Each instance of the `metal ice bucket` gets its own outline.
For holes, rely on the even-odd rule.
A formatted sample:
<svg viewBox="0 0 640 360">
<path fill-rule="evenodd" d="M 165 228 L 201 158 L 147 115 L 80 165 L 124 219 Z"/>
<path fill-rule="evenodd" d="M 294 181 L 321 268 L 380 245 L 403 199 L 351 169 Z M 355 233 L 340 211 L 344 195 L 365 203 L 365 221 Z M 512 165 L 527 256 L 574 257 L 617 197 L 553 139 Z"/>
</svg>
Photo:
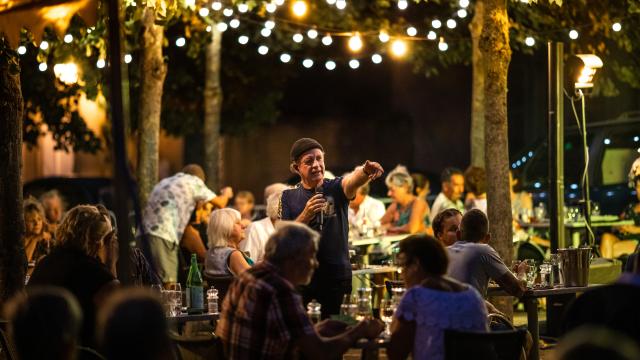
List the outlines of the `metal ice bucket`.
<svg viewBox="0 0 640 360">
<path fill-rule="evenodd" d="M 583 287 L 588 285 L 589 271 L 589 267 L 591 259 L 591 247 L 582 247 L 580 248 L 566 248 L 558 249 L 560 274 L 563 280 L 564 287 Z"/>
</svg>

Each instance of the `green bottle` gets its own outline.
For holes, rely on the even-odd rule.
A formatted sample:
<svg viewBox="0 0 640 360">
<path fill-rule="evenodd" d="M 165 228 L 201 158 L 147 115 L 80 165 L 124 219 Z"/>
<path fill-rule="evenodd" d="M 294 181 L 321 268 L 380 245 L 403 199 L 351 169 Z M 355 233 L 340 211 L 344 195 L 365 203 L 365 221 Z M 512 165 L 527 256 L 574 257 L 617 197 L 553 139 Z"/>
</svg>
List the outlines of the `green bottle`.
<svg viewBox="0 0 640 360">
<path fill-rule="evenodd" d="M 191 263 L 186 284 L 187 286 L 186 292 L 187 302 L 187 312 L 191 314 L 196 313 L 202 313 L 204 310 L 203 279 L 199 270 L 197 260 L 196 254 L 192 254 L 191 259 Z"/>
</svg>

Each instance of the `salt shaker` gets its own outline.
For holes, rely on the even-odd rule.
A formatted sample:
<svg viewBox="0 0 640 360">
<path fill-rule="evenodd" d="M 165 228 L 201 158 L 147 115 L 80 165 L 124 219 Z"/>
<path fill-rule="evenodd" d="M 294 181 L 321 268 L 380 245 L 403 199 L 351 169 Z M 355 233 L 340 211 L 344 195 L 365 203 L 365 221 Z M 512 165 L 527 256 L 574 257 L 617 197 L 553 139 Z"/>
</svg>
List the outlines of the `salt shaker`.
<svg viewBox="0 0 640 360">
<path fill-rule="evenodd" d="M 216 289 L 212 286 L 207 292 L 208 312 L 212 314 L 217 314 L 218 312 L 218 290 Z"/>
</svg>

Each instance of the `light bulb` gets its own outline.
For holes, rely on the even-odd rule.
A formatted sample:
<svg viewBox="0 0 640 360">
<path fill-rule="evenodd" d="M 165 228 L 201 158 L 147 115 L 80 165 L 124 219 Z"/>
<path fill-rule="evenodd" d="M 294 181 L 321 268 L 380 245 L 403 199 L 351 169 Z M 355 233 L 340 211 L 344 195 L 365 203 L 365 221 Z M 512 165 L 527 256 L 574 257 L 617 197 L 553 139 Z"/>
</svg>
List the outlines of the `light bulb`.
<svg viewBox="0 0 640 360">
<path fill-rule="evenodd" d="M 328 34 L 321 39 L 323 45 L 328 46 L 332 44 L 332 37 Z"/>
<path fill-rule="evenodd" d="M 432 40 L 436 40 L 437 38 L 437 34 L 433 31 L 429 31 L 429 33 L 427 35 L 427 39 Z"/>
<path fill-rule="evenodd" d="M 200 8 L 198 12 L 201 17 L 205 17 L 209 15 L 209 9 L 204 7 L 202 8 Z"/>
<path fill-rule="evenodd" d="M 356 69 L 359 68 L 360 64 L 358 60 L 354 59 L 353 59 L 349 61 L 349 65 L 352 69 Z"/>
<path fill-rule="evenodd" d="M 465 9 L 461 9 L 457 11 L 457 13 L 458 17 L 463 18 L 465 18 L 468 14 L 468 13 Z"/>
<path fill-rule="evenodd" d="M 336 3 L 336 8 L 340 10 L 344 10 L 346 8 L 347 4 L 345 0 L 337 0 Z"/>
<path fill-rule="evenodd" d="M 272 31 L 270 29 L 264 28 L 260 32 L 263 37 L 269 37 L 271 35 Z"/>
<path fill-rule="evenodd" d="M 218 1 L 214 1 L 211 6 L 211 7 L 214 11 L 218 11 L 222 9 L 222 3 Z"/>
<path fill-rule="evenodd" d="M 205 29 L 207 33 L 208 32 L 211 32 L 212 28 L 209 24 Z"/>
<path fill-rule="evenodd" d="M 401 57 L 405 55 L 407 51 L 407 46 L 405 42 L 405 41 L 399 39 L 392 41 L 391 47 L 391 51 L 393 55 L 397 57 Z"/>
<path fill-rule="evenodd" d="M 183 47 L 186 43 L 186 39 L 183 37 L 179 37 L 176 41 L 175 43 L 177 47 Z"/>
<path fill-rule="evenodd" d="M 360 51 L 363 47 L 363 43 L 359 33 L 354 34 L 356 35 L 351 36 L 348 42 L 348 45 L 351 50 L 351 51 L 356 52 Z"/>
<path fill-rule="evenodd" d="M 53 69 L 56 77 L 63 83 L 68 85 L 76 83 L 78 80 L 78 69 L 76 64 L 72 63 L 67 63 L 65 64 L 56 64 Z"/>
<path fill-rule="evenodd" d="M 612 27 L 613 31 L 618 32 L 621 30 L 621 24 L 618 22 L 617 22 L 612 25 Z"/>
<path fill-rule="evenodd" d="M 243 13 L 247 12 L 249 8 L 247 4 L 245 3 L 241 3 L 237 5 L 237 7 L 239 12 Z"/>
<path fill-rule="evenodd" d="M 46 71 L 47 69 L 47 64 L 45 63 L 41 63 L 38 65 L 38 69 L 42 72 Z"/>
<path fill-rule="evenodd" d="M 412 37 L 416 35 L 417 35 L 417 29 L 414 27 L 408 27 L 406 31 L 407 35 L 411 36 Z"/>
<path fill-rule="evenodd" d="M 443 37 L 441 37 L 439 42 L 438 47 L 440 51 L 446 51 L 448 48 L 448 44 L 445 42 Z"/>
<path fill-rule="evenodd" d="M 446 24 L 449 29 L 453 29 L 455 28 L 457 24 L 455 20 L 453 19 L 448 19 L 446 23 Z"/>
<path fill-rule="evenodd" d="M 327 4 L 332 5 L 334 5 L 336 2 L 336 0 L 326 0 Z"/>
<path fill-rule="evenodd" d="M 49 43 L 46 41 L 42 41 L 40 44 L 40 49 L 45 50 L 47 50 L 49 47 Z"/>
<path fill-rule="evenodd" d="M 397 3 L 397 7 L 401 10 L 405 10 L 408 6 L 408 2 L 405 0 L 399 0 Z"/>
<path fill-rule="evenodd" d="M 269 49 L 267 46 L 263 45 L 261 45 L 258 49 L 258 53 L 262 55 L 266 55 L 268 53 Z"/>
<path fill-rule="evenodd" d="M 317 30 L 313 29 L 309 29 L 311 30 L 308 30 L 307 35 L 310 39 L 316 39 L 318 35 L 318 34 Z"/>
<path fill-rule="evenodd" d="M 223 15 L 227 17 L 229 17 L 233 15 L 233 9 L 229 8 L 225 8 L 223 11 Z"/>
<path fill-rule="evenodd" d="M 19 46 L 17 50 L 18 54 L 23 55 L 25 54 L 27 50 L 25 46 Z"/>
<path fill-rule="evenodd" d="M 302 42 L 304 38 L 302 34 L 298 33 L 295 33 L 292 38 L 294 42 L 298 43 Z"/>
<path fill-rule="evenodd" d="M 578 38 L 579 35 L 577 31 L 575 30 L 571 30 L 569 33 L 569 37 L 574 40 Z"/>
<path fill-rule="evenodd" d="M 280 61 L 284 63 L 288 63 L 291 59 L 291 56 L 289 54 L 285 53 L 282 53 L 280 57 Z"/>
<path fill-rule="evenodd" d="M 387 32 L 385 31 L 380 31 L 379 36 L 379 40 L 384 43 L 385 43 L 389 41 L 389 36 Z"/>
<path fill-rule="evenodd" d="M 302 63 L 305 68 L 310 68 L 312 67 L 314 62 L 313 61 L 312 59 L 307 59 L 303 60 L 303 63 Z"/>
<path fill-rule="evenodd" d="M 217 30 L 221 32 L 225 32 L 226 31 L 228 27 L 226 23 L 224 22 L 219 22 L 216 26 Z"/>
<path fill-rule="evenodd" d="M 100 69 L 105 67 L 106 65 L 106 63 L 104 59 L 99 59 L 96 63 L 97 68 L 101 68 Z"/>
<path fill-rule="evenodd" d="M 529 36 L 525 38 L 525 43 L 526 45 L 531 47 L 535 45 L 535 39 L 533 37 Z"/>
<path fill-rule="evenodd" d="M 306 2 L 302 0 L 295 0 L 291 6 L 291 10 L 296 17 L 301 17 L 305 16 L 308 10 L 308 6 Z"/>
<path fill-rule="evenodd" d="M 73 36 L 70 34 L 66 34 L 63 39 L 65 43 L 71 43 L 73 40 Z"/>
<path fill-rule="evenodd" d="M 336 63 L 334 61 L 330 60 L 325 63 L 325 65 L 326 69 L 330 71 L 335 69 L 336 67 Z"/>
<path fill-rule="evenodd" d="M 440 20 L 434 19 L 436 20 L 433 20 L 431 24 L 433 28 L 438 29 L 442 26 L 442 24 Z"/>
<path fill-rule="evenodd" d="M 382 61 L 382 56 L 378 54 L 373 54 L 371 58 L 372 62 L 376 64 L 380 64 Z"/>
<path fill-rule="evenodd" d="M 275 0 L 275 4 L 278 6 L 282 6 L 284 4 L 285 0 Z"/>
<path fill-rule="evenodd" d="M 243 45 L 247 44 L 249 40 L 248 36 L 244 35 L 242 35 L 238 37 L 238 42 Z"/>
<path fill-rule="evenodd" d="M 277 9 L 277 5 L 274 3 L 268 3 L 265 7 L 266 11 L 270 13 L 274 13 Z"/>
<path fill-rule="evenodd" d="M 132 59 L 132 55 L 130 54 L 125 54 L 124 59 L 125 63 L 129 64 L 130 62 L 131 64 Z"/>
<path fill-rule="evenodd" d="M 240 21 L 237 19 L 233 19 L 229 22 L 229 26 L 235 29 L 236 27 L 237 29 L 240 25 Z"/>
<path fill-rule="evenodd" d="M 275 26 L 275 22 L 271 20 L 267 20 L 266 22 L 265 20 L 264 26 L 266 29 L 270 29 L 271 31 Z"/>
<path fill-rule="evenodd" d="M 467 8 L 469 5 L 469 0 L 459 0 L 459 3 L 460 7 L 465 8 Z"/>
</svg>

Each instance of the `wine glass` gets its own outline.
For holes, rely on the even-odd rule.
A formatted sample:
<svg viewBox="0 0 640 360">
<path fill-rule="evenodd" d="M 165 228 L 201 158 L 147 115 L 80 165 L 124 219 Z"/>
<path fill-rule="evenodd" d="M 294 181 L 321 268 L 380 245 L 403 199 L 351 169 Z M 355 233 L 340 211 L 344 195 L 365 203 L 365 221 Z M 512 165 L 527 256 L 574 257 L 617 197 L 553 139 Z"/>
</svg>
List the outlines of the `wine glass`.
<svg viewBox="0 0 640 360">
<path fill-rule="evenodd" d="M 380 311 L 381 319 L 385 325 L 385 329 L 384 333 L 387 337 L 391 334 L 390 329 L 390 324 L 391 324 L 396 307 L 395 303 L 392 299 L 388 299 L 384 298 L 385 299 L 381 299 L 380 306 Z"/>
</svg>

